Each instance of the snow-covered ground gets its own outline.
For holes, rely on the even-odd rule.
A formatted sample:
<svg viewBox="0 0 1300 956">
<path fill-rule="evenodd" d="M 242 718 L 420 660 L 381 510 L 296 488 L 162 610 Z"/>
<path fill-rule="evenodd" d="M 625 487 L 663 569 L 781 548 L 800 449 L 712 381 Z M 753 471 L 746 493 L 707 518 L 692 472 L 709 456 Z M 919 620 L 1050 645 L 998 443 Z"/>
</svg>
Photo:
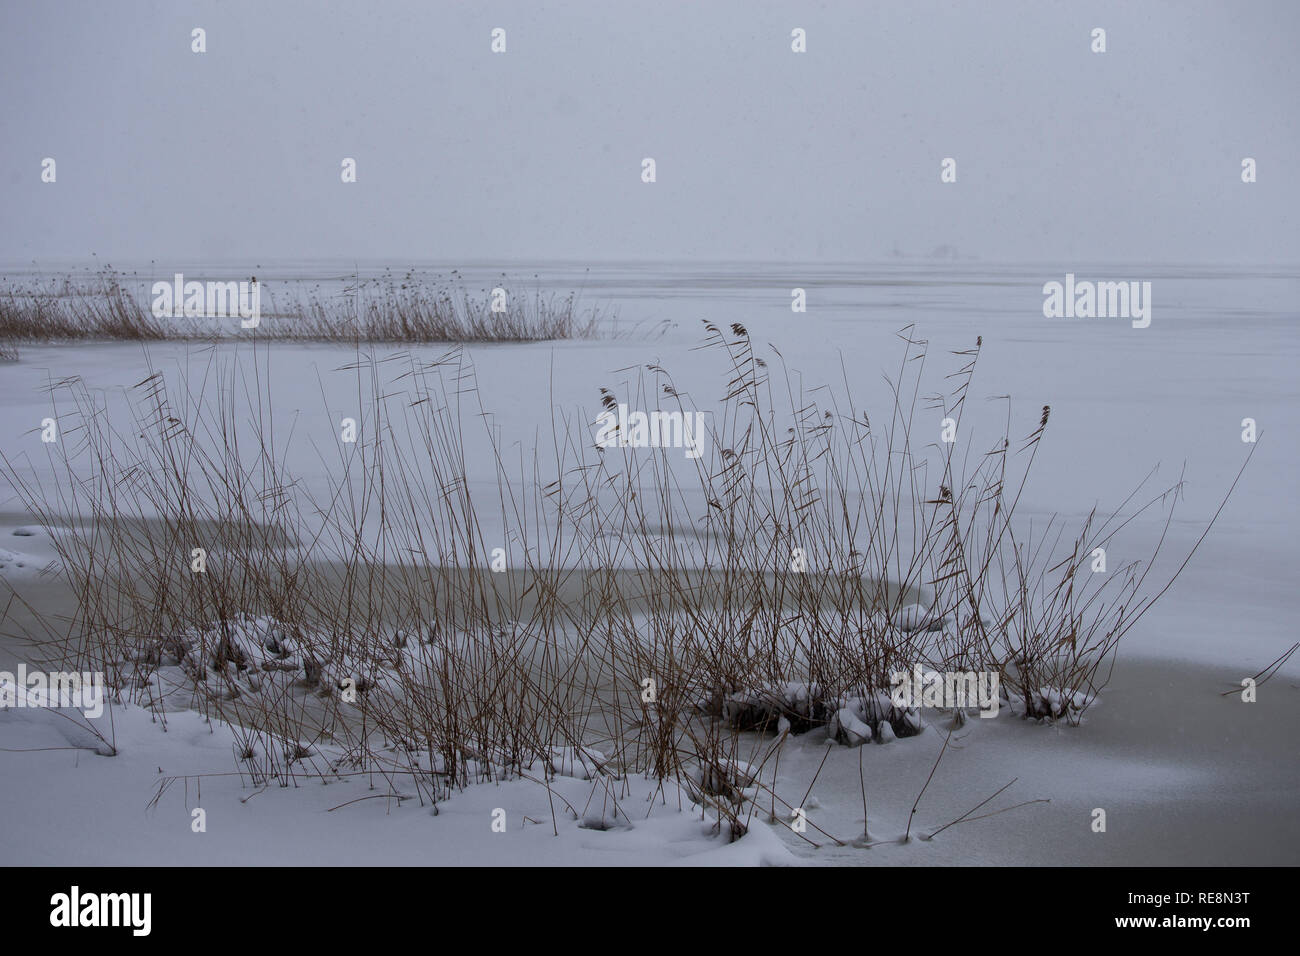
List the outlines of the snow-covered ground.
<svg viewBox="0 0 1300 956">
<path fill-rule="evenodd" d="M 1294 582 L 1300 519 L 1295 502 L 1300 273 L 1183 267 L 889 265 L 854 268 L 740 267 L 552 269 L 538 282 L 619 308 L 624 336 L 593 341 L 471 347 L 475 381 L 502 445 L 529 460 L 539 434 L 549 437 L 553 406 L 594 420 L 601 386 L 627 393 L 647 363 L 663 366 L 700 409 L 718 404 L 723 380 L 717 352 L 699 351 L 703 321 L 745 323 L 760 354 L 797 374 L 805 388 L 847 382 L 862 409 L 889 408 L 888 385 L 901 357 L 900 327 L 930 341 L 927 390 L 938 391 L 960 360 L 946 353 L 984 342 L 963 428 L 992 440 L 1004 428 L 1005 405 L 985 397 L 1013 396 L 1012 437 L 1033 431 L 1042 405 L 1052 406 L 1051 423 L 1017 514 L 1025 523 L 1115 508 L 1156 464 L 1153 492 L 1184 478 L 1183 493 L 1155 579 L 1172 572 L 1203 531 L 1252 446 L 1242 441 L 1242 419 L 1254 419 L 1259 437 L 1254 458 L 1208 539 L 1169 593 L 1122 643 L 1113 680 L 1079 727 L 1032 723 L 1004 713 L 956 729 L 916 812 L 909 844 L 897 842 L 950 729 L 940 716 L 920 736 L 857 748 L 827 745 L 816 732 L 784 741 L 779 758 L 760 761 L 782 797 L 807 810 L 809 842 L 757 813 L 747 836 L 728 846 L 684 794 L 657 794 L 639 778 L 610 785 L 561 775 L 548 787 L 530 780 L 470 787 L 438 807 L 384 796 L 403 787 L 367 775 L 260 789 L 237 773 L 230 731 L 190 713 L 171 714 L 165 730 L 139 707 L 106 712 L 118 755 L 98 756 L 85 732 L 57 713 L 22 707 L 0 713 L 0 759 L 5 783 L 0 857 L 11 863 L 784 863 L 901 865 L 943 863 L 1300 863 L 1299 659 L 1292 659 L 1247 703 L 1223 693 L 1264 668 L 1294 644 L 1300 599 Z M 51 411 L 47 383 L 78 374 L 113 407 L 152 370 L 204 369 L 215 353 L 199 346 L 93 345 L 23 345 L 19 363 L 0 366 L 0 447 L 12 462 L 25 455 L 38 476 L 54 477 L 39 431 Z M 280 427 L 294 429 L 284 460 L 306 489 L 323 494 L 339 419 L 356 410 L 355 355 L 327 346 L 273 345 L 263 360 Z M 0 575 L 32 604 L 48 611 L 67 606 L 48 529 L 34 528 L 8 487 L 0 490 Z M 1151 327 L 1136 330 L 1124 319 L 1046 319 L 1041 287 L 1071 271 L 1083 278 L 1153 282 Z M 1162 531 L 1158 513 L 1128 527 L 1119 546 L 1135 559 L 1147 556 Z M 495 492 L 494 464 L 473 434 L 467 448 L 472 487 Z M 1026 804 L 923 840 L 1014 779 L 1015 783 L 972 817 Z M 34 659 L 39 650 L 7 637 L 0 642 L 0 671 Z M 329 268 L 297 266 L 264 273 L 263 282 L 318 281 Z M 629 825 L 604 826 L 611 785 Z M 246 346 L 218 346 L 217 361 L 252 361 Z M 791 289 L 807 290 L 808 312 L 791 313 Z M 190 831 L 194 808 L 206 811 L 207 833 Z M 1092 831 L 1095 809 L 1106 810 L 1107 832 Z M 447 348 L 400 349 L 431 360 Z M 4 631 L 26 611 L 11 602 Z M 491 828 L 496 809 L 505 810 L 505 833 Z"/>
</svg>

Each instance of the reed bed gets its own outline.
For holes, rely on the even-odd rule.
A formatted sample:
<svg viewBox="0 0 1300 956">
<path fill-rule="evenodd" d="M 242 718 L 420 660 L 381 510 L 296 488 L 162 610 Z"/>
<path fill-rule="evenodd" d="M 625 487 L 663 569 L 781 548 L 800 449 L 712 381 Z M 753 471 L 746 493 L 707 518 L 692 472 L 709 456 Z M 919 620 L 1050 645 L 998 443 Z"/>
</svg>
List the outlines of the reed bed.
<svg viewBox="0 0 1300 956">
<path fill-rule="evenodd" d="M 1016 418 L 1008 400 L 1005 432 L 979 449 L 931 440 L 933 420 L 963 417 L 983 342 L 950 356 L 946 392 L 923 394 L 929 345 L 903 329 L 889 408 L 869 417 L 844 383 L 801 389 L 778 355 L 760 356 L 745 327 L 705 324 L 702 346 L 717 358 L 723 392 L 698 459 L 673 448 L 594 447 L 590 410 L 555 411 L 553 431 L 530 458 L 510 459 L 497 442 L 467 354 L 455 348 L 429 362 L 410 354 L 354 354 L 355 400 L 363 409 L 357 441 L 324 452 L 325 485 L 311 485 L 289 470 L 264 346 L 175 382 L 156 372 L 134 387 L 127 420 L 112 421 L 100 396 L 74 377 L 51 386 L 63 440 L 49 448 L 56 481 L 37 481 L 28 462 L 5 458 L 4 468 L 28 510 L 55 535 L 63 570 L 80 599 L 71 622 L 51 622 L 43 643 L 68 666 L 105 672 L 116 694 L 159 714 L 189 706 L 240 728 L 235 762 L 257 784 L 357 771 L 399 776 L 433 804 L 474 782 L 582 771 L 616 789 L 633 774 L 680 788 L 737 836 L 760 805 L 776 808 L 778 794 L 761 780 L 774 734 L 835 733 L 846 706 L 880 739 L 923 732 L 927 719 L 887 701 L 893 670 L 996 671 L 1008 704 L 1027 718 L 1078 722 L 1105 682 L 1116 645 L 1153 604 L 1146 578 L 1159 553 L 1104 575 L 1090 572 L 1091 556 L 1140 513 L 1157 507 L 1172 517 L 1176 487 L 1065 530 L 1058 519 L 1031 536 L 1015 512 L 1051 415 L 1044 407 L 1011 437 Z M 646 365 L 630 395 L 602 388 L 599 401 L 674 412 L 696 411 L 663 367 Z M 483 495 L 484 462 L 470 447 L 474 431 L 490 450 L 491 493 Z"/>
<path fill-rule="evenodd" d="M 200 341 L 241 336 L 275 340 L 375 344 L 527 342 L 597 337 L 614 317 L 597 307 L 582 308 L 575 292 L 562 297 L 537 291 L 513 291 L 497 300 L 488 289 L 472 294 L 455 271 L 447 278 L 409 271 L 400 276 L 389 271 L 378 277 L 347 276 L 335 292 L 288 282 L 288 291 L 276 291 L 276 283 L 262 284 L 262 314 L 255 328 L 243 329 L 237 317 L 210 316 L 174 317 L 155 315 L 146 280 L 107 268 L 90 277 L 75 279 L 70 276 L 22 281 L 10 280 L 0 287 L 0 342 L 8 349 L 21 342 L 72 341 Z"/>
</svg>

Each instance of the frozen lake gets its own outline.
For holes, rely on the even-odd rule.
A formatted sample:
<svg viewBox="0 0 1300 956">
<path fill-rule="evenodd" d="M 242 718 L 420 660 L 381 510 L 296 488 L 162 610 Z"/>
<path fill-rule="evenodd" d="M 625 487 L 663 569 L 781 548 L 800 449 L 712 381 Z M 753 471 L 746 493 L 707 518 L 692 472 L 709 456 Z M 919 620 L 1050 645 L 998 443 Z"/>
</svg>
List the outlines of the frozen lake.
<svg viewBox="0 0 1300 956">
<path fill-rule="evenodd" d="M 1020 799 L 1050 798 L 1052 803 L 1007 814 L 933 852 L 902 849 L 813 857 L 840 863 L 1037 862 L 1043 847 L 1058 847 L 1052 862 L 1206 863 L 1237 849 L 1255 861 L 1295 862 L 1296 659 L 1263 688 L 1259 710 L 1218 695 L 1279 657 L 1293 643 L 1300 600 L 1294 581 L 1300 531 L 1294 492 L 1300 453 L 1291 428 L 1300 398 L 1300 270 L 1106 265 L 1011 266 L 909 260 L 851 266 L 641 264 L 473 266 L 456 275 L 470 293 L 494 287 L 581 296 L 582 303 L 618 312 L 617 333 L 590 340 L 466 347 L 467 369 L 499 446 L 516 465 L 549 460 L 553 409 L 579 427 L 599 411 L 600 388 L 633 397 L 660 365 L 695 408 L 717 408 L 730 370 L 717 350 L 701 349 L 704 322 L 743 324 L 778 380 L 824 400 L 823 384 L 851 392 L 852 410 L 887 416 L 903 350 L 899 329 L 929 342 L 919 395 L 946 390 L 964 358 L 948 354 L 984 342 L 958 442 L 976 459 L 1006 427 L 1013 438 L 1031 433 L 1045 404 L 1052 418 L 1016 515 L 1029 532 L 1055 514 L 1077 523 L 1094 507 L 1108 514 L 1158 465 L 1142 500 L 1184 478 L 1181 500 L 1153 581 L 1158 587 L 1199 537 L 1253 446 L 1254 458 L 1212 532 L 1174 587 L 1121 645 L 1117 678 L 1084 728 L 1056 732 L 1017 721 L 990 721 L 963 756 L 945 758 L 962 783 L 935 796 L 954 816 L 980 797 L 1018 775 Z M 339 346 L 281 343 L 255 349 L 237 334 L 215 347 L 199 343 L 22 345 L 20 362 L 0 366 L 0 449 L 41 480 L 53 479 L 57 465 L 39 442 L 40 421 L 52 413 L 48 383 L 78 375 L 116 416 L 131 388 L 155 370 L 195 387 L 208 369 L 254 373 L 270 387 L 285 461 L 305 491 L 326 492 L 339 420 L 357 408 L 356 354 Z M 1069 273 L 1081 280 L 1151 282 L 1151 323 L 1138 330 L 1125 318 L 1045 319 L 1043 285 Z M 903 831 L 908 803 L 944 740 L 940 732 L 869 754 L 874 772 L 896 768 L 872 793 L 884 795 L 879 832 Z M 381 266 L 283 262 L 254 264 L 269 295 L 346 295 L 356 278 L 383 278 Z M 857 756 L 828 762 L 819 817 L 850 833 L 860 817 Z M 1083 820 L 1103 787 L 1106 801 L 1127 813 L 1121 857 L 1091 839 Z M 1132 523 L 1111 552 L 1112 563 L 1146 557 L 1163 531 L 1159 509 Z M 495 465 L 479 429 L 472 429 L 465 446 L 472 491 L 496 495 Z M 0 488 L 3 545 L 16 553 L 29 544 L 8 530 L 25 522 L 10 488 Z M 196 279 L 241 278 L 254 269 L 198 270 L 179 265 L 130 277 L 142 288 L 179 270 Z M 819 769 L 821 746 L 803 741 L 782 761 L 804 784 Z M 431 361 L 449 350 L 435 345 L 374 348 L 375 355 Z M 939 442 L 940 416 L 919 404 L 913 442 Z M 374 832 L 380 859 L 402 858 L 400 829 Z M 6 574 L 38 596 L 46 588 L 29 566 Z M 806 293 L 807 312 L 791 312 L 795 288 Z M 1244 419 L 1255 420 L 1256 445 L 1242 440 Z M 28 795 L 33 807 L 45 798 L 34 786 Z M 451 276 L 428 263 L 421 274 Z"/>
</svg>

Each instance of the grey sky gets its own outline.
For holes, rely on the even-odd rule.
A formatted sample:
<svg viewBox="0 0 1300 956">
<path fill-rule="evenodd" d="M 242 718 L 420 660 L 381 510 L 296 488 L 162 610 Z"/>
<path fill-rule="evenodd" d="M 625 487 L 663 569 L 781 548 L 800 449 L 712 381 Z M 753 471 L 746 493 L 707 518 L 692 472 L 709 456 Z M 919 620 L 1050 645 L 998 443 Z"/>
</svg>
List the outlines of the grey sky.
<svg viewBox="0 0 1300 956">
<path fill-rule="evenodd" d="M 248 259 L 318 257 L 417 259 L 878 259 L 895 248 L 924 255 L 943 243 L 983 259 L 1292 262 L 1299 260 L 1300 3 L 920 3 L 589 2 L 462 3 L 78 2 L 5 0 L 0 12 L 0 211 L 0 260 Z M 1258 183 L 1242 184 L 1239 164 L 1246 155 L 1258 160 Z M 940 184 L 940 161 L 957 158 L 958 183 Z M 508 53 L 489 52 L 491 28 L 507 29 Z M 190 53 L 190 29 L 206 28 L 208 53 Z M 358 183 L 340 183 L 341 158 L 357 159 Z M 1106 28 L 1108 53 L 1090 53 L 1090 30 Z M 789 50 L 793 27 L 807 29 L 808 53 Z M 57 184 L 39 181 L 45 156 L 57 159 Z M 640 162 L 657 160 L 658 183 L 640 182 Z"/>
</svg>

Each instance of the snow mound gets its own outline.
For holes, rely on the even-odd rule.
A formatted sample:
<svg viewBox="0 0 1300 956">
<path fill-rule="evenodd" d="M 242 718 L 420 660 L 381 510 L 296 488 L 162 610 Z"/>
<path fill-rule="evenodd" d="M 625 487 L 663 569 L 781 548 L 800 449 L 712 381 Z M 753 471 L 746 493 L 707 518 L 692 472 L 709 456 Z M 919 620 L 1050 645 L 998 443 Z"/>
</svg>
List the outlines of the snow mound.
<svg viewBox="0 0 1300 956">
<path fill-rule="evenodd" d="M 784 682 L 760 687 L 751 687 L 727 694 L 722 700 L 721 715 L 730 725 L 740 730 L 804 733 L 818 727 L 825 727 L 829 737 L 852 747 L 875 739 L 882 742 L 899 737 L 915 736 L 923 731 L 925 725 L 917 709 L 896 706 L 887 692 L 860 686 L 843 695 L 830 696 L 819 685 L 800 682 Z M 889 726 L 889 736 L 882 735 L 881 726 Z"/>
<path fill-rule="evenodd" d="M 31 566 L 28 556 L 22 553 L 0 548 L 0 570 L 19 569 L 25 569 Z"/>
</svg>

